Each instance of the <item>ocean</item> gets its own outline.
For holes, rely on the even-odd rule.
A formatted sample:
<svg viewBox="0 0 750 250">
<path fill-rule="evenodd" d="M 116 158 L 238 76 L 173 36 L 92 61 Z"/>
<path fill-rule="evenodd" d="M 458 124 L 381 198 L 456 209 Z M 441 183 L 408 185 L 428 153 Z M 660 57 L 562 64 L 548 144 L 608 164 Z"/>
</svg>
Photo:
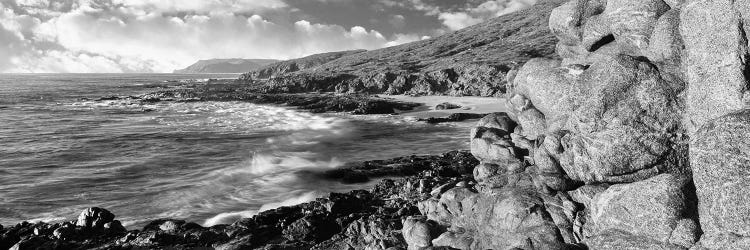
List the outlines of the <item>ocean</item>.
<svg viewBox="0 0 750 250">
<path fill-rule="evenodd" d="M 23 221 L 53 222 L 74 219 L 83 208 L 97 206 L 110 210 L 129 228 L 139 227 L 151 220 L 162 218 L 184 219 L 208 226 L 251 216 L 263 210 L 309 201 L 326 194 L 370 187 L 374 183 L 350 184 L 314 179 L 298 174 L 301 170 L 320 170 L 341 167 L 345 162 L 384 159 L 415 154 L 437 154 L 456 149 L 468 149 L 468 135 L 472 122 L 431 125 L 407 117 L 386 115 L 313 114 L 288 107 L 232 102 L 159 103 L 144 105 L 119 100 L 95 101 L 99 97 L 137 95 L 167 88 L 182 81 L 213 78 L 236 78 L 236 75 L 114 74 L 0 74 L 0 224 L 8 226 Z"/>
</svg>

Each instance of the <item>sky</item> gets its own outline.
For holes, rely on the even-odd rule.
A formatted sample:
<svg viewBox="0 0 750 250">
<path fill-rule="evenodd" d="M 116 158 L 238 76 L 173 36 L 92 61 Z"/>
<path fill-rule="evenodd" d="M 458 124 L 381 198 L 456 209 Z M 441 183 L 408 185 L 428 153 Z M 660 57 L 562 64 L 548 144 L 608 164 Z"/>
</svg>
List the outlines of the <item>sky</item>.
<svg viewBox="0 0 750 250">
<path fill-rule="evenodd" d="M 437 36 L 533 5 L 536 0 L 0 0 L 0 73 L 111 73 L 166 72 L 185 67 L 200 59 L 225 58 L 289 59 L 325 52 L 355 49 L 378 49 Z"/>
</svg>

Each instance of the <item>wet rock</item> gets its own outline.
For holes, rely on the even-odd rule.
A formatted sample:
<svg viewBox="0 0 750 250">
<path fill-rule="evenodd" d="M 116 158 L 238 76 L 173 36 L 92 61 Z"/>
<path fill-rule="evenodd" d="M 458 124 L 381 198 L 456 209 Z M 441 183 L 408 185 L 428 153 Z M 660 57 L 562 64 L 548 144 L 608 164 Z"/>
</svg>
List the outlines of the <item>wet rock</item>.
<svg viewBox="0 0 750 250">
<path fill-rule="evenodd" d="M 486 116 L 486 114 L 464 113 L 455 113 L 451 114 L 446 117 L 430 117 L 425 119 L 420 117 L 419 121 L 424 121 L 428 123 L 433 124 L 449 122 L 456 122 L 463 121 L 471 119 L 478 119 Z"/>
</svg>

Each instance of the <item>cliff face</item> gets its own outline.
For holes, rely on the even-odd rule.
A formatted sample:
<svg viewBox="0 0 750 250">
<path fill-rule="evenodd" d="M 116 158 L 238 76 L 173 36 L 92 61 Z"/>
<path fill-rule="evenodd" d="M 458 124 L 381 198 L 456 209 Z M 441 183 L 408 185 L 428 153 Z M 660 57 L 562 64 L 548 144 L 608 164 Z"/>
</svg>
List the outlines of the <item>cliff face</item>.
<svg viewBox="0 0 750 250">
<path fill-rule="evenodd" d="M 208 60 L 201 60 L 184 69 L 174 71 L 173 73 L 179 74 L 202 73 L 241 73 L 256 69 L 278 61 L 279 60 L 267 59 L 212 59 Z"/>
<path fill-rule="evenodd" d="M 266 69 L 257 70 L 244 75 L 241 79 L 249 82 L 257 79 L 271 77 L 266 81 L 254 81 L 259 87 L 268 92 L 299 92 L 320 91 L 346 93 L 371 93 L 435 95 L 439 94 L 456 95 L 498 96 L 505 92 L 505 73 L 512 68 L 536 57 L 556 57 L 554 51 L 556 39 L 549 30 L 547 22 L 551 10 L 564 2 L 559 0 L 543 1 L 532 8 L 496 18 L 490 21 L 438 37 L 412 43 L 376 50 L 349 54 L 323 64 L 305 68 L 288 66 L 292 70 Z M 281 63 L 277 65 L 294 65 L 308 60 L 304 58 Z"/>
</svg>

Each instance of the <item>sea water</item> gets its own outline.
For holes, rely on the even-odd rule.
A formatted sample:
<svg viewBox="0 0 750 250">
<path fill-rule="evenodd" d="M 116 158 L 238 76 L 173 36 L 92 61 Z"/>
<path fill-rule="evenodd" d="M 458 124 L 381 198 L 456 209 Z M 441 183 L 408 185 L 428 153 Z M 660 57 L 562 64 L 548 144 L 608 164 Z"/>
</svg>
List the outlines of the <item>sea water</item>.
<svg viewBox="0 0 750 250">
<path fill-rule="evenodd" d="M 311 178 L 299 171 L 334 169 L 347 162 L 390 158 L 415 154 L 438 154 L 451 150 L 468 148 L 467 136 L 472 122 L 432 125 L 401 116 L 382 115 L 314 114 L 288 107 L 237 102 L 198 102 L 182 103 L 164 102 L 149 104 L 120 100 L 96 101 L 99 97 L 137 95 L 172 87 L 181 82 L 212 78 L 231 78 L 237 75 L 111 74 L 0 74 L 0 224 L 8 226 L 25 220 L 54 222 L 74 219 L 83 208 L 98 206 L 110 210 L 127 226 L 133 228 L 158 218 L 184 219 L 208 226 L 237 220 L 268 209 L 310 201 L 330 193 L 370 187 L 373 183 L 349 184 Z"/>
</svg>

